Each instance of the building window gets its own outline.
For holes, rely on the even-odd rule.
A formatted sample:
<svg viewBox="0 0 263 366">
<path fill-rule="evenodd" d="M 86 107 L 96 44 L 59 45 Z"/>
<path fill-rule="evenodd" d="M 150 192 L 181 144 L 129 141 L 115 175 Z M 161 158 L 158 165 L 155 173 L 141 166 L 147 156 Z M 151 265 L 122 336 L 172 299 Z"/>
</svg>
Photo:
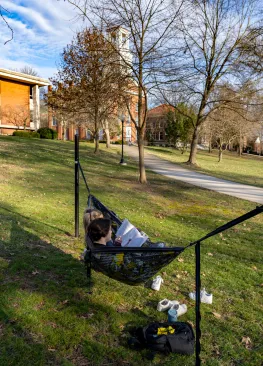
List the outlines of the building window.
<svg viewBox="0 0 263 366">
<path fill-rule="evenodd" d="M 92 136 L 90 130 L 86 130 L 86 136 L 87 140 L 91 140 Z"/>
<path fill-rule="evenodd" d="M 160 140 L 164 140 L 164 135 L 163 131 L 160 131 Z"/>
<path fill-rule="evenodd" d="M 55 117 L 53 116 L 52 122 L 52 126 L 57 126 L 57 121 Z"/>
<path fill-rule="evenodd" d="M 99 131 L 99 140 L 102 141 L 104 137 L 104 131 L 105 130 L 101 129 Z"/>
</svg>

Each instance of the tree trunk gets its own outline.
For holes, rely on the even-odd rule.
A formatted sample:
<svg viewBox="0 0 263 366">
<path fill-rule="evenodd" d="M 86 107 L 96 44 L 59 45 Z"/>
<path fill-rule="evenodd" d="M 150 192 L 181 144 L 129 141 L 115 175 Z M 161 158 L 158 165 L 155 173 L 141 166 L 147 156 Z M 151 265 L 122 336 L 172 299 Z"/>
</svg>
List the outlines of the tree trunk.
<svg viewBox="0 0 263 366">
<path fill-rule="evenodd" d="M 95 147 L 94 153 L 97 153 L 99 150 L 99 130 L 98 115 L 98 111 L 96 106 L 95 108 L 95 112 L 94 123 L 95 131 L 94 135 Z"/>
<path fill-rule="evenodd" d="M 242 137 L 240 133 L 240 137 L 239 141 L 240 139 L 239 144 L 239 155 L 241 158 L 243 148 Z"/>
<path fill-rule="evenodd" d="M 219 149 L 218 162 L 221 162 L 222 161 L 223 153 L 222 147 L 220 145 Z"/>
<path fill-rule="evenodd" d="M 62 133 L 63 137 L 62 135 L 62 140 L 64 140 L 65 142 L 66 138 L 66 126 L 67 125 L 63 124 L 62 130 L 63 132 Z"/>
<path fill-rule="evenodd" d="M 212 142 L 210 137 L 209 142 L 209 152 L 211 155 L 212 151 Z"/>
<path fill-rule="evenodd" d="M 142 129 L 141 129 L 139 130 L 138 131 L 138 141 L 139 159 L 139 169 L 140 177 L 139 179 L 140 183 L 147 183 L 145 167 L 144 162 L 144 134 Z"/>
<path fill-rule="evenodd" d="M 109 148 L 110 146 L 110 133 L 109 129 L 108 122 L 106 122 L 105 127 L 106 143 L 106 147 Z"/>
<path fill-rule="evenodd" d="M 99 150 L 99 134 L 97 131 L 95 134 L 94 140 L 95 144 L 95 148 L 94 153 L 97 153 Z"/>
<path fill-rule="evenodd" d="M 192 165 L 197 165 L 196 159 L 197 151 L 197 146 L 199 134 L 200 126 L 196 126 L 193 133 L 193 139 L 192 137 L 191 148 L 188 163 Z"/>
</svg>

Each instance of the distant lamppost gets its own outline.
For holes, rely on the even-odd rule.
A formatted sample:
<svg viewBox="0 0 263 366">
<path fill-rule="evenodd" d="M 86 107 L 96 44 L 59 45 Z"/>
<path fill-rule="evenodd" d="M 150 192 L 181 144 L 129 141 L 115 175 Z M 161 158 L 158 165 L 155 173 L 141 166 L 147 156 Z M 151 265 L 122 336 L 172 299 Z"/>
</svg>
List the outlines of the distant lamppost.
<svg viewBox="0 0 263 366">
<path fill-rule="evenodd" d="M 124 161 L 123 149 L 124 145 L 124 124 L 125 116 L 122 114 L 120 117 L 120 119 L 122 123 L 122 153 L 120 163 L 122 165 L 127 165 Z"/>
</svg>

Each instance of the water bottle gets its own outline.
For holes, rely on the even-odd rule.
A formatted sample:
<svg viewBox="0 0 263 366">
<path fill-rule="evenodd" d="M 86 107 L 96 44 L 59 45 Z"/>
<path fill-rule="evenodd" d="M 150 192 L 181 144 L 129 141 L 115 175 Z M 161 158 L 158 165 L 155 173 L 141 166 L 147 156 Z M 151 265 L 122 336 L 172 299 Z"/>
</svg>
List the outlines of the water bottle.
<svg viewBox="0 0 263 366">
<path fill-rule="evenodd" d="M 177 320 L 177 310 L 173 308 L 170 308 L 168 311 L 168 322 L 171 323 L 175 323 Z"/>
</svg>

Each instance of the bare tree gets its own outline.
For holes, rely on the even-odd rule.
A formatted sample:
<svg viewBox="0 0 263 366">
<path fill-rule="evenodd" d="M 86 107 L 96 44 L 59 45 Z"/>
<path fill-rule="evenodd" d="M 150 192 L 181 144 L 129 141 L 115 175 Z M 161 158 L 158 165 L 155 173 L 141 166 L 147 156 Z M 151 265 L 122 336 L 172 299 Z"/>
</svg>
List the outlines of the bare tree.
<svg viewBox="0 0 263 366">
<path fill-rule="evenodd" d="M 3 118 L 8 122 L 18 128 L 23 127 L 24 131 L 26 128 L 27 122 L 30 121 L 30 112 L 28 106 L 24 105 L 18 105 L 14 106 L 6 105 L 7 106 L 1 108 L 1 118 Z"/>
<path fill-rule="evenodd" d="M 237 140 L 239 136 L 239 122 L 238 124 L 239 116 L 235 112 L 223 107 L 221 107 L 215 112 L 209 115 L 210 116 L 206 119 L 209 120 L 209 127 L 211 132 L 212 138 L 212 143 L 216 144 L 218 148 L 218 162 L 222 162 L 223 151 L 227 149 L 233 141 Z"/>
<path fill-rule="evenodd" d="M 213 100 L 213 92 L 215 88 L 229 81 L 238 84 L 240 80 L 261 78 L 262 75 L 258 76 L 246 61 L 249 57 L 241 46 L 245 42 L 261 37 L 263 30 L 261 26 L 260 10 L 262 10 L 262 2 L 258 0 L 197 0 L 193 1 L 187 0 L 185 4 L 185 11 L 181 18 L 180 25 L 175 28 L 175 38 L 169 42 L 167 52 L 167 59 L 161 78 L 166 78 L 167 85 L 160 87 L 161 93 L 169 103 L 177 107 L 177 100 L 189 102 L 197 107 L 197 119 L 193 121 L 194 129 L 188 163 L 196 164 L 197 145 L 202 125 L 213 110 L 220 108 L 221 103 L 225 104 L 227 100 Z"/>
<path fill-rule="evenodd" d="M 19 70 L 19 72 L 30 75 L 34 76 L 39 77 L 39 75 L 37 71 L 33 68 L 30 66 L 26 65 L 22 67 Z"/>
<path fill-rule="evenodd" d="M 129 32 L 130 49 L 125 51 L 123 47 L 128 43 L 126 37 L 123 42 L 115 44 L 115 48 L 118 53 L 123 63 L 130 72 L 133 79 L 130 88 L 136 91 L 137 101 L 138 121 L 135 117 L 131 110 L 131 106 L 134 102 L 134 98 L 126 97 L 126 103 L 131 120 L 137 131 L 137 135 L 139 154 L 139 161 L 140 183 L 147 183 L 144 162 L 144 140 L 148 107 L 148 94 L 153 86 L 152 69 L 152 65 L 156 59 L 160 62 L 162 53 L 160 51 L 169 32 L 180 11 L 182 2 L 179 1 L 177 6 L 172 7 L 169 1 L 163 0 L 150 0 L 146 1 L 136 0 L 101 0 L 97 1 L 77 0 L 68 0 L 78 11 L 94 25 L 103 24 L 108 29 L 112 29 L 114 38 L 114 27 L 116 32 L 122 27 Z M 128 57 L 129 51 L 132 53 L 132 59 Z M 110 41 L 114 44 L 111 37 Z"/>
</svg>

